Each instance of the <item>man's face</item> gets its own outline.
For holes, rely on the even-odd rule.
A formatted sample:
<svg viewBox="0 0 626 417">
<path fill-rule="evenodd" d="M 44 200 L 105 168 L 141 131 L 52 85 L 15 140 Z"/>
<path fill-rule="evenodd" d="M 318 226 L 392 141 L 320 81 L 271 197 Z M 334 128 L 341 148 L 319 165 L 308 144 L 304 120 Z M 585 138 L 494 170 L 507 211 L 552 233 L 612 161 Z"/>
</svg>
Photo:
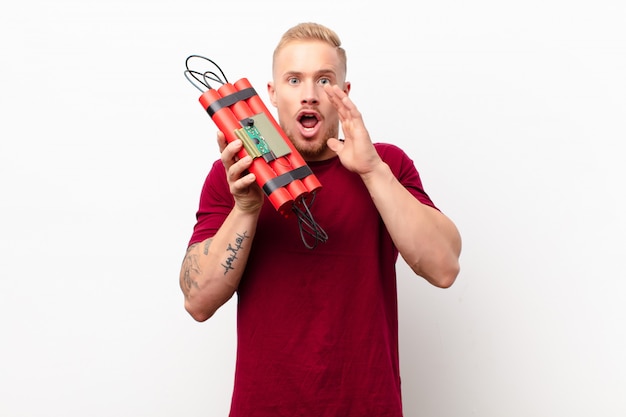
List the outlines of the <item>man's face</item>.
<svg viewBox="0 0 626 417">
<path fill-rule="evenodd" d="M 324 84 L 338 84 L 348 93 L 350 85 L 345 82 L 345 72 L 335 47 L 319 41 L 300 41 L 287 44 L 274 59 L 273 82 L 268 83 L 268 91 L 272 104 L 277 108 L 279 123 L 296 148 L 307 161 L 324 160 L 334 156 L 334 152 L 327 147 L 326 142 L 329 137 L 338 138 L 339 119 L 336 111 L 323 89 Z"/>
</svg>

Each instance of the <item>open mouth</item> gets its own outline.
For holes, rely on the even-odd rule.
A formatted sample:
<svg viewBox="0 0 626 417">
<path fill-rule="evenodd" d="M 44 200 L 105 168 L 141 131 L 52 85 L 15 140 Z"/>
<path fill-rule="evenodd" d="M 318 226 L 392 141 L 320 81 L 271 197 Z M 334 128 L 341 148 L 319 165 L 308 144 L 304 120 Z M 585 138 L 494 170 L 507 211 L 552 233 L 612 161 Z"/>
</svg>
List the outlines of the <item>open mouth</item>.
<svg viewBox="0 0 626 417">
<path fill-rule="evenodd" d="M 318 115 L 315 113 L 306 112 L 302 112 L 299 116 L 298 118 L 298 122 L 306 129 L 311 129 L 315 127 L 318 123 L 320 121 Z"/>
</svg>

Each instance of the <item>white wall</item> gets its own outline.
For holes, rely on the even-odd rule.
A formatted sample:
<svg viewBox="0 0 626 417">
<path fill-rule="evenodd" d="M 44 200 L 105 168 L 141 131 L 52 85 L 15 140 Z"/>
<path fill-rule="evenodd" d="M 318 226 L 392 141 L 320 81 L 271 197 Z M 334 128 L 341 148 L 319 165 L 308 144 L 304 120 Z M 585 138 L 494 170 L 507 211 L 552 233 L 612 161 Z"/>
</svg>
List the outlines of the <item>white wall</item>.
<svg viewBox="0 0 626 417">
<path fill-rule="evenodd" d="M 272 49 L 283 31 L 299 21 L 320 21 L 338 30 L 348 51 L 353 98 L 364 114 L 373 138 L 402 145 L 413 158 L 434 201 L 456 221 L 463 237 L 462 271 L 455 286 L 445 291 L 428 286 L 400 263 L 401 353 L 406 417 L 626 416 L 626 287 L 623 260 L 626 247 L 624 142 L 626 138 L 626 9 L 622 0 L 497 2 L 489 1 L 390 2 L 192 1 L 77 1 L 20 1 L 0 6 L 0 106 L 0 332 L 0 416 L 226 416 L 230 400 L 235 344 L 234 302 L 230 302 L 207 323 L 195 323 L 183 310 L 177 274 L 193 224 L 201 183 L 217 152 L 214 126 L 197 102 L 198 92 L 183 77 L 184 58 L 195 52 L 213 57 L 232 81 L 247 76 L 265 98 Z"/>
</svg>

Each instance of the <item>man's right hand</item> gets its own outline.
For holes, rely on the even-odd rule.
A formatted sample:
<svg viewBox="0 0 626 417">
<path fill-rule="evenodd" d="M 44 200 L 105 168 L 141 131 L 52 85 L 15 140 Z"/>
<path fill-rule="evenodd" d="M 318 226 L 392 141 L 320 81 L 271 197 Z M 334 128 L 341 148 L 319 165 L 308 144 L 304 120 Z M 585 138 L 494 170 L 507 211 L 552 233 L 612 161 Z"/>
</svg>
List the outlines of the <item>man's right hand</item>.
<svg viewBox="0 0 626 417">
<path fill-rule="evenodd" d="M 256 182 L 256 175 L 247 171 L 252 164 L 253 159 L 248 155 L 240 159 L 237 155 L 243 147 L 241 140 L 236 140 L 231 143 L 227 143 L 224 134 L 218 130 L 217 139 L 221 155 L 221 160 L 226 170 L 226 175 L 230 190 L 234 198 L 236 206 L 241 210 L 245 212 L 252 212 L 259 211 L 264 201 L 264 196 L 263 192 Z"/>
</svg>

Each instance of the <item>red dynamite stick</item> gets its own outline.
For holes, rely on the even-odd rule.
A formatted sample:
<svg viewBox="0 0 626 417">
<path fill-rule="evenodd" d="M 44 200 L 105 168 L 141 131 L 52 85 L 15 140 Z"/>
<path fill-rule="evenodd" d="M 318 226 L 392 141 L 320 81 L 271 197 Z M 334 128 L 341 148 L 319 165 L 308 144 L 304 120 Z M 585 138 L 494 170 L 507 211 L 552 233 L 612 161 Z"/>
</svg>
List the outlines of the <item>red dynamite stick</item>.
<svg viewBox="0 0 626 417">
<path fill-rule="evenodd" d="M 226 139 L 229 143 L 236 139 L 236 136 L 232 133 L 235 130 L 240 128 L 240 123 L 227 107 L 223 107 L 216 112 L 213 117 L 213 120 L 217 126 L 225 134 Z M 218 91 L 214 89 L 209 89 L 200 96 L 199 100 L 205 111 L 208 111 L 209 106 L 222 98 Z M 238 158 L 242 158 L 248 154 L 243 147 L 238 154 Z"/>
<path fill-rule="evenodd" d="M 294 165 L 288 157 L 290 155 L 284 155 L 268 162 L 269 165 L 277 175 L 286 174 L 303 165 Z M 294 201 L 298 200 L 298 198 L 305 198 L 309 192 L 306 186 L 298 179 L 293 179 L 284 186 L 288 191 Z M 259 113 L 252 111 L 245 100 L 241 100 L 231 106 L 232 111 L 237 119 L 242 120 L 252 117 Z M 223 97 L 236 93 L 241 90 L 234 85 L 226 83 L 218 90 Z M 266 113 L 266 117 L 270 117 L 269 113 Z M 284 135 L 281 135 L 284 139 Z"/>
<path fill-rule="evenodd" d="M 229 143 L 238 139 L 234 132 L 241 128 L 241 124 L 229 107 L 221 107 L 211 116 L 218 129 L 224 133 L 226 139 Z M 257 184 L 262 187 L 270 180 L 276 177 L 276 173 L 271 168 L 262 158 L 254 158 L 252 164 L 249 169 L 256 177 Z M 277 188 L 267 196 L 275 209 L 285 215 L 289 212 L 293 201 L 291 196 L 285 188 Z M 211 105 L 222 98 L 219 92 L 214 89 L 209 89 L 200 96 L 199 100 L 206 112 Z M 238 155 L 240 158 L 246 156 L 247 152 L 242 148 Z"/>
<path fill-rule="evenodd" d="M 272 116 L 270 112 L 258 95 L 255 95 L 246 100 L 248 105 L 254 114 L 265 113 L 276 129 L 281 135 L 291 150 L 290 154 L 286 156 L 290 161 L 291 165 L 295 167 L 300 167 L 306 165 L 306 163 L 293 144 L 282 129 L 277 122 Z M 309 193 L 313 193 L 321 188 L 321 184 L 315 175 L 311 174 L 302 179 L 302 181 Z M 239 90 L 243 90 L 247 88 L 252 88 L 251 83 L 246 78 L 242 78 L 233 84 Z"/>
</svg>

